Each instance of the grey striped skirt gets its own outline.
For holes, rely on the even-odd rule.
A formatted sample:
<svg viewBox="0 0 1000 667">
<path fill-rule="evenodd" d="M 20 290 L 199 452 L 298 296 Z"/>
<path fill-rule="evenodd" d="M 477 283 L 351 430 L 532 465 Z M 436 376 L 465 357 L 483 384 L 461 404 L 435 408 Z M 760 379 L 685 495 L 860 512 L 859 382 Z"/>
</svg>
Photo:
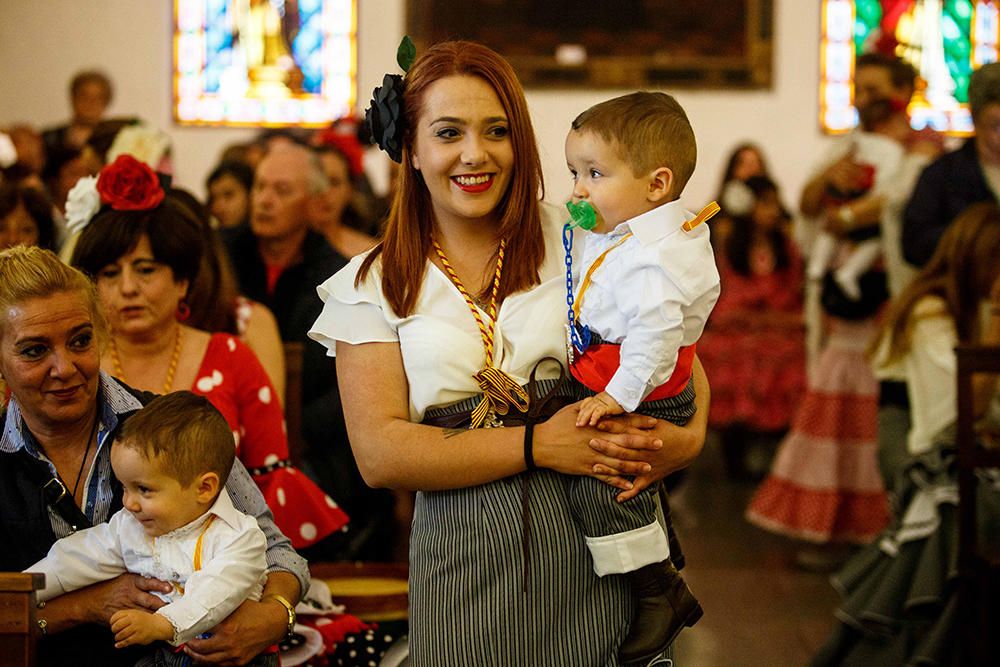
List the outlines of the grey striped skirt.
<svg viewBox="0 0 1000 667">
<path fill-rule="evenodd" d="M 599 667 L 617 665 L 617 649 L 623 640 L 635 607 L 627 581 L 623 576 L 596 577 L 582 534 L 571 514 L 568 498 L 568 483 L 572 478 L 543 469 L 471 488 L 417 494 L 410 553 L 410 652 L 416 666 L 430 665 L 498 667 L 560 665 Z M 525 591 L 521 512 L 522 476 L 530 475 L 530 547 Z"/>
<path fill-rule="evenodd" d="M 410 552 L 410 656 L 418 667 L 428 665 L 492 667 L 543 666 L 604 667 L 619 665 L 617 653 L 633 615 L 635 601 L 625 576 L 596 577 L 582 533 L 572 515 L 568 491 L 573 477 L 539 469 L 472 488 L 417 493 Z M 522 485 L 527 475 L 530 495 L 530 530 L 527 569 L 522 545 Z M 475 399 L 427 413 L 428 419 L 470 410 L 476 403 Z M 539 382 L 541 394 L 551 386 Z"/>
</svg>

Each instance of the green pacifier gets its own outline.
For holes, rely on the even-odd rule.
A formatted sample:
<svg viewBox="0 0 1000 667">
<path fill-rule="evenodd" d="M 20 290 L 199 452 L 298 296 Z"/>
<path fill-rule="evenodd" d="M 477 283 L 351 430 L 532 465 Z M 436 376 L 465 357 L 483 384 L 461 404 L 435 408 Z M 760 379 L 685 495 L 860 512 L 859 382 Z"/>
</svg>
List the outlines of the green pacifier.
<svg viewBox="0 0 1000 667">
<path fill-rule="evenodd" d="M 577 227 L 589 231 L 594 229 L 597 224 L 597 219 L 596 212 L 592 205 L 587 201 L 582 200 L 575 202 L 571 201 L 566 203 L 566 207 L 570 214 L 571 219 L 567 226 L 571 229 Z"/>
</svg>

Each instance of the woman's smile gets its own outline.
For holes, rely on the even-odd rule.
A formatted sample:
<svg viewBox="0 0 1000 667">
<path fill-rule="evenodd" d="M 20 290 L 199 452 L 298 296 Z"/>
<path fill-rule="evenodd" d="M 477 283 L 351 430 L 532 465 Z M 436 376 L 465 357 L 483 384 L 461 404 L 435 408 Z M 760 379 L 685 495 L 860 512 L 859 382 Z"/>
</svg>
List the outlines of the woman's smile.
<svg viewBox="0 0 1000 667">
<path fill-rule="evenodd" d="M 70 387 L 58 389 L 52 389 L 48 390 L 48 393 L 57 399 L 63 401 L 70 401 L 74 399 L 79 391 L 84 387 L 79 384 Z"/>
<path fill-rule="evenodd" d="M 494 183 L 494 174 L 464 174 L 451 177 L 451 180 L 464 192 L 475 194 L 487 191 Z"/>
</svg>

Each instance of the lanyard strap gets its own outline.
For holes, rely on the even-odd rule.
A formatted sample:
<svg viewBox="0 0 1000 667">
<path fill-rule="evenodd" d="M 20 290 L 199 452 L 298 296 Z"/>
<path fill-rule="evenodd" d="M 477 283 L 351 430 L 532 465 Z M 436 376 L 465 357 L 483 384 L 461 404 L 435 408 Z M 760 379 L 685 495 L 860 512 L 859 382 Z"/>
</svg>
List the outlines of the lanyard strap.
<svg viewBox="0 0 1000 667">
<path fill-rule="evenodd" d="M 485 350 L 485 366 L 473 376 L 483 393 L 482 399 L 472 414 L 470 428 L 502 425 L 496 420 L 496 415 L 507 415 L 511 406 L 522 412 L 526 412 L 529 404 L 528 396 L 522 387 L 503 371 L 494 367 L 494 334 L 497 320 L 499 287 L 502 273 L 506 239 L 500 241 L 490 301 L 486 310 L 489 323 L 484 322 L 472 298 L 457 275 L 437 241 L 432 238 L 432 244 L 449 278 L 463 297 L 478 325 Z"/>
<path fill-rule="evenodd" d="M 634 235 L 630 232 L 623 236 L 620 240 L 608 248 L 598 256 L 586 273 L 580 287 L 573 306 L 574 317 L 578 320 L 584 295 L 590 285 L 594 273 L 601 265 L 609 253 L 624 243 L 629 238 Z"/>
<path fill-rule="evenodd" d="M 202 556 L 204 536 L 216 517 L 214 514 L 208 517 L 198 537 L 196 542 L 193 560 L 193 567 L 196 572 L 200 570 L 202 565 Z M 225 488 L 221 492 L 226 493 Z"/>
<path fill-rule="evenodd" d="M 493 366 L 494 334 L 497 316 L 497 299 L 502 271 L 506 240 L 501 240 L 499 247 L 490 300 L 486 312 L 489 319 L 489 325 L 485 324 L 472 298 L 454 270 L 436 239 L 432 239 L 433 246 L 447 274 L 454 285 L 463 297 L 478 325 L 486 354 L 486 367 Z"/>
<path fill-rule="evenodd" d="M 573 305 L 573 312 L 576 319 L 578 319 L 584 294 L 589 287 L 594 273 L 601 265 L 609 253 L 624 243 L 624 242 L 633 235 L 630 231 L 618 241 L 599 255 L 585 275 Z M 717 202 L 713 201 L 708 204 L 693 218 L 683 223 L 681 229 L 686 232 L 690 232 L 701 223 L 705 222 L 719 212 L 720 208 Z"/>
</svg>

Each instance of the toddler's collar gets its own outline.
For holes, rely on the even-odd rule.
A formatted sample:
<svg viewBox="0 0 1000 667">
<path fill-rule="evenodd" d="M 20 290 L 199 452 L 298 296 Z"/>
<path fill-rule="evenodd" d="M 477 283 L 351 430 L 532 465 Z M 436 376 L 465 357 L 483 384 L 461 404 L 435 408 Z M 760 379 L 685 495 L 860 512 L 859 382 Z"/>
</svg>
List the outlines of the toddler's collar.
<svg viewBox="0 0 1000 667">
<path fill-rule="evenodd" d="M 640 243 L 644 246 L 648 246 L 678 231 L 687 220 L 695 216 L 685 210 L 680 200 L 674 200 L 633 218 L 618 226 L 626 225 Z"/>
</svg>

